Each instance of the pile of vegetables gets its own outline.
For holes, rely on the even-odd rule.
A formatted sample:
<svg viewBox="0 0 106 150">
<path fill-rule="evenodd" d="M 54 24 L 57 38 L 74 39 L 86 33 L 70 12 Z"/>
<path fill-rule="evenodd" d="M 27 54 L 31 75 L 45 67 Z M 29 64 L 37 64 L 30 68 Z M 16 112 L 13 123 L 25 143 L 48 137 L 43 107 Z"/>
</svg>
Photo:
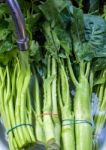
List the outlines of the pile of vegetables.
<svg viewBox="0 0 106 150">
<path fill-rule="evenodd" d="M 15 28 L 9 11 L 7 6 L 4 2 L 0 3 L 0 18 L 1 22 L 0 27 L 0 112 L 2 120 L 6 130 L 6 137 L 7 137 L 10 150 L 18 150 L 27 149 L 35 145 L 44 145 L 45 149 L 50 150 L 100 150 L 99 141 L 99 136 L 106 122 L 106 43 L 105 39 L 106 35 L 106 6 L 99 3 L 99 0 L 89 0 L 89 3 L 86 3 L 86 0 L 82 1 L 75 0 L 39 0 L 41 1 L 33 0 L 29 1 L 19 0 L 25 20 L 27 33 L 29 38 L 29 51 L 19 51 L 16 42 Z M 97 98 L 95 101 L 92 97 L 93 93 Z M 105 11 L 100 11 L 102 7 Z M 97 106 L 94 105 L 96 101 Z"/>
</svg>

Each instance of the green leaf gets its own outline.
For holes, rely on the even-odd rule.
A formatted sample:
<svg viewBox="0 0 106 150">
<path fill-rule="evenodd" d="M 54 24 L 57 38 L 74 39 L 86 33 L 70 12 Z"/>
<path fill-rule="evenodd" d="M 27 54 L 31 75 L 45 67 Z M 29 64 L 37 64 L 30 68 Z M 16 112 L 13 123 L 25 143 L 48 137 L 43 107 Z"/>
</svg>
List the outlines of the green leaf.
<svg viewBox="0 0 106 150">
<path fill-rule="evenodd" d="M 60 42 L 57 36 L 55 29 L 52 28 L 50 23 L 49 22 L 45 22 L 43 25 L 44 32 L 46 40 L 45 45 L 46 50 L 52 55 L 56 57 L 57 55 L 58 50 L 59 52 L 60 46 Z"/>
<path fill-rule="evenodd" d="M 75 0 L 81 9 L 83 6 L 83 0 Z"/>
<path fill-rule="evenodd" d="M 2 29 L 4 28 L 0 29 L 0 40 L 6 40 L 7 36 L 11 33 L 9 30 L 10 29 Z"/>
<path fill-rule="evenodd" d="M 0 3 L 0 18 L 1 18 L 7 14 L 9 14 L 9 10 L 7 6 L 8 5 L 4 3 Z"/>
<path fill-rule="evenodd" d="M 0 30 L 5 29 L 9 28 L 8 27 L 8 23 L 9 25 L 8 21 L 6 21 L 7 18 L 4 19 L 3 17 L 1 20 L 0 18 Z"/>
<path fill-rule="evenodd" d="M 90 46 L 90 50 L 91 50 L 94 58 L 97 57 L 106 57 L 106 39 L 105 41 L 106 37 L 106 21 L 102 19 L 102 18 L 98 16 L 88 15 L 84 15 L 85 30 L 86 40 L 89 44 Z"/>
<path fill-rule="evenodd" d="M 35 62 L 38 63 L 42 58 L 40 52 L 41 54 L 40 48 L 38 42 L 35 42 L 33 39 L 30 43 L 30 51 L 29 49 L 30 60 Z"/>
<path fill-rule="evenodd" d="M 104 57 L 102 58 L 95 59 L 94 58 L 92 67 L 94 71 L 98 71 L 104 69 L 106 66 L 106 58 Z"/>
<path fill-rule="evenodd" d="M 27 11 L 31 9 L 32 4 L 31 1 L 22 0 L 18 0 L 19 3 L 22 11 L 23 11 L 24 15 L 26 15 Z"/>
<path fill-rule="evenodd" d="M 73 42 L 73 47 L 74 53 L 76 57 L 76 58 L 78 61 L 83 58 L 81 58 L 83 54 L 82 55 L 83 51 L 82 53 L 83 49 L 83 44 L 82 44 L 85 40 L 85 33 L 84 22 L 84 18 L 82 10 L 78 8 L 73 7 L 73 11 L 71 13 L 71 21 L 72 19 L 71 24 L 70 30 Z"/>
<path fill-rule="evenodd" d="M 70 18 L 67 16 L 61 16 L 58 21 L 55 28 L 55 31 L 57 35 L 60 42 L 60 46 L 64 49 L 66 55 L 69 56 L 72 50 L 72 43 L 70 35 L 70 28 L 69 27 L 71 26 L 70 22 Z"/>
<path fill-rule="evenodd" d="M 39 50 L 39 46 L 38 42 L 36 42 L 33 40 L 32 39 L 30 46 L 30 56 L 32 56 L 36 55 L 37 51 Z"/>
<path fill-rule="evenodd" d="M 46 2 L 39 6 L 39 8 L 43 13 L 45 17 L 48 21 L 56 20 L 59 14 L 59 12 L 60 12 L 68 5 L 67 1 L 63 0 L 47 0 Z"/>
<path fill-rule="evenodd" d="M 85 38 L 84 23 L 84 18 L 82 10 L 78 8 L 74 8 L 73 11 L 74 12 L 70 15 L 72 15 L 71 18 L 72 16 L 71 20 L 72 18 L 71 31 L 74 41 L 77 40 L 75 41 L 79 42 L 77 41 L 82 42 L 86 39 Z"/>
<path fill-rule="evenodd" d="M 98 12 L 99 10 L 99 0 L 90 0 L 89 3 L 90 7 L 89 5 L 89 13 L 93 13 L 94 14 Z"/>
<path fill-rule="evenodd" d="M 100 77 L 102 78 L 95 79 L 94 82 L 94 86 L 97 85 L 106 83 L 106 78 L 104 77 Z"/>
<path fill-rule="evenodd" d="M 12 43 L 8 41 L 3 41 L 5 42 L 1 42 L 0 47 L 0 53 L 8 52 L 9 51 L 13 50 L 16 46 Z"/>
<path fill-rule="evenodd" d="M 13 50 L 8 52 L 0 53 L 0 65 L 4 65 L 3 66 L 8 64 L 17 54 L 17 49 L 13 49 Z"/>
<path fill-rule="evenodd" d="M 106 39 L 105 41 L 106 35 L 106 21 L 101 18 L 102 17 L 91 15 L 87 15 L 83 14 L 81 10 L 75 8 L 72 15 L 73 15 L 72 20 L 72 26 L 71 31 L 73 40 L 74 50 L 75 55 L 78 61 L 83 60 L 81 59 L 88 61 L 92 60 L 93 58 L 106 57 Z"/>
<path fill-rule="evenodd" d="M 28 31 L 29 33 L 29 31 L 32 32 L 33 32 L 33 31 L 37 25 L 38 28 L 38 21 L 41 15 L 42 14 L 38 13 L 32 15 L 29 13 L 27 13 L 27 18 L 25 20 L 26 24 L 26 28 Z"/>
</svg>

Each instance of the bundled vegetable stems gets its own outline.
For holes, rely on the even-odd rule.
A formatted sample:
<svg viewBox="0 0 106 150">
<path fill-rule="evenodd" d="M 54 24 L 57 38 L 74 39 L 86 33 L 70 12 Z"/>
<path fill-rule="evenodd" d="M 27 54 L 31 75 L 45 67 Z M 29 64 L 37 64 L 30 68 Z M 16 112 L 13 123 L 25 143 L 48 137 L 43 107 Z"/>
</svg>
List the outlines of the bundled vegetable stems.
<svg viewBox="0 0 106 150">
<path fill-rule="evenodd" d="M 87 71 L 85 74 L 85 65 L 82 61 L 80 65 L 80 69 L 79 82 L 77 88 L 76 86 L 74 101 L 74 105 L 75 121 L 75 125 L 76 141 L 76 148 L 77 150 L 81 150 L 85 149 L 88 150 L 92 149 L 92 124 L 91 107 L 91 99 L 90 86 L 88 81 L 89 71 L 87 67 Z M 89 64 L 86 66 L 89 67 Z"/>
<path fill-rule="evenodd" d="M 68 59 L 68 64 L 70 75 L 71 78 L 75 86 L 74 106 L 75 122 L 75 129 L 76 145 L 76 149 L 78 150 L 82 150 L 86 149 L 87 150 L 91 150 L 92 148 L 92 130 L 93 132 L 92 123 L 91 106 L 91 92 L 89 80 L 90 68 L 90 63 L 79 62 L 81 63 L 79 65 L 80 69 L 79 73 L 79 77 L 78 82 L 76 79 L 73 72 L 70 61 Z"/>
<path fill-rule="evenodd" d="M 94 131 L 93 135 L 94 134 L 93 149 L 94 150 L 98 150 L 99 148 L 98 139 L 102 129 L 106 121 L 106 114 L 105 116 L 106 112 L 106 69 L 102 70 L 104 71 L 100 71 L 99 76 L 97 80 L 96 82 L 95 80 L 95 85 L 97 82 L 96 89 L 96 93 L 98 97 L 98 107 L 96 113 L 94 117 L 94 121 L 95 127 Z"/>
<path fill-rule="evenodd" d="M 26 53 L 20 53 L 20 56 L 18 57 L 5 67 L 4 68 L 0 67 L 0 72 L 1 84 L 0 89 L 1 87 L 1 104 L 0 106 L 2 111 L 1 114 L 3 120 L 6 127 L 8 140 L 9 140 L 9 146 L 11 150 L 18 149 L 16 150 L 21 149 L 30 146 L 35 143 L 35 137 L 33 133 L 32 114 L 30 97 L 29 93 L 29 89 L 30 75 L 31 77 L 30 70 L 30 66 L 28 62 L 28 54 Z"/>
<path fill-rule="evenodd" d="M 47 74 L 44 79 L 44 87 L 43 85 L 44 91 L 44 99 L 43 116 L 44 128 L 46 144 L 47 145 L 47 149 L 51 149 L 49 150 L 56 149 L 54 150 L 60 149 L 60 123 L 58 113 L 57 104 L 56 87 L 56 76 L 57 78 L 56 73 L 57 75 L 56 70 L 56 64 L 55 59 L 50 56 L 48 56 L 47 59 Z"/>
<path fill-rule="evenodd" d="M 70 103 L 71 103 L 68 81 L 67 75 L 65 71 L 64 66 L 60 60 L 59 69 L 59 76 L 60 76 L 57 82 L 58 82 L 58 98 L 61 112 L 62 130 L 62 139 L 63 149 L 69 149 L 71 146 L 73 150 L 74 149 L 81 150 L 85 149 L 88 150 L 92 149 L 92 129 L 93 131 L 92 125 L 91 104 L 91 94 L 92 90 L 91 85 L 90 86 L 91 81 L 89 81 L 90 75 L 90 63 L 86 61 L 80 61 L 78 62 L 79 68 L 80 69 L 79 74 L 77 77 L 78 81 L 75 78 L 71 64 L 68 57 L 70 56 L 69 51 L 71 54 L 71 43 L 67 43 L 70 44 L 70 45 L 68 45 L 64 42 L 70 42 L 70 40 L 68 39 L 67 41 L 68 35 L 68 34 L 64 27 L 59 24 L 59 25 L 56 26 L 56 24 L 58 22 L 60 23 L 62 21 L 55 18 L 58 20 L 57 22 L 54 21 L 53 25 L 52 22 L 47 20 L 43 27 L 46 39 L 45 45 L 47 52 L 54 56 L 59 60 L 61 53 L 63 54 L 63 59 L 65 56 L 65 58 L 68 62 L 68 66 L 72 82 L 75 84 L 75 94 L 73 104 L 74 102 L 74 108 L 73 108 L 72 107 Z M 76 20 L 81 18 L 74 18 L 76 19 L 71 29 L 72 31 L 74 27 L 76 27 L 76 32 L 71 35 L 74 41 L 72 42 L 76 42 L 79 37 L 77 34 L 77 25 L 75 26 Z M 74 50 L 73 52 L 75 56 L 80 56 L 77 54 L 81 49 L 77 52 L 76 47 L 72 47 L 75 49 Z M 83 16 L 81 11 L 79 16 L 79 11 L 77 11 L 77 17 L 81 17 L 82 21 L 83 20 L 82 16 Z M 61 38 L 62 34 L 65 35 L 66 33 L 67 37 L 67 39 L 65 36 L 65 39 Z M 45 10 L 43 7 L 43 13 L 46 14 L 45 16 L 48 17 Z M 48 85 L 48 91 L 51 93 L 50 88 L 50 85 Z M 48 81 L 48 84 L 50 83 L 52 79 Z M 72 44 L 75 45 L 74 44 L 78 46 L 76 43 Z M 74 113 L 71 110 L 74 109 Z M 75 119 L 74 121 L 74 116 L 75 114 Z M 74 60 L 72 59 L 72 61 L 76 61 Z M 84 90 L 83 86 L 85 86 Z M 74 132 L 74 128 L 75 126 L 75 130 Z M 81 48 L 80 45 L 79 48 Z M 50 77 L 50 72 L 49 75 Z M 46 106 L 47 108 L 47 103 Z M 74 134 L 75 131 L 75 136 Z"/>
<path fill-rule="evenodd" d="M 65 69 L 64 63 L 62 63 L 61 60 L 58 66 L 58 71 L 59 69 L 58 74 L 58 99 L 60 107 L 61 117 L 62 133 L 62 140 L 63 150 L 70 150 L 70 147 L 73 150 L 75 150 L 75 142 L 74 125 L 74 115 L 72 111 L 72 101 L 71 101 L 69 85 L 68 79 Z"/>
<path fill-rule="evenodd" d="M 40 103 L 43 103 L 41 93 L 40 91 L 41 87 L 39 84 L 39 82 L 36 72 L 34 74 L 35 81 L 35 85 L 34 90 L 35 88 L 34 92 L 35 98 L 35 127 L 36 139 L 38 144 L 43 144 L 41 145 L 45 144 L 45 137 L 43 125 L 43 121 L 42 110 L 42 104 Z"/>
<path fill-rule="evenodd" d="M 52 71 L 52 76 L 54 76 L 54 80 L 53 78 L 51 89 L 52 87 L 52 107 L 53 105 L 52 110 L 52 117 L 54 125 L 54 130 L 55 134 L 56 142 L 58 146 L 58 149 L 60 149 L 61 145 L 60 141 L 61 133 L 61 127 L 59 115 L 58 105 L 57 92 L 57 64 L 56 59 L 52 57 L 52 61 L 51 59 L 52 65 L 52 69 L 51 73 Z"/>
</svg>

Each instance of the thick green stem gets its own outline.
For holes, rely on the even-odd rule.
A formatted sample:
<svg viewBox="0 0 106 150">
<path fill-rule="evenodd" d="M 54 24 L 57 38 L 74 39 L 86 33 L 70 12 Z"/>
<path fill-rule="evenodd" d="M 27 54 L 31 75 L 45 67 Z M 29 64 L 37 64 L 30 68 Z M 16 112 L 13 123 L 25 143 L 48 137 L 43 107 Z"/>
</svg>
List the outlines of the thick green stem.
<svg viewBox="0 0 106 150">
<path fill-rule="evenodd" d="M 30 76 L 28 75 L 27 74 L 24 78 L 24 81 L 21 93 L 21 100 L 20 113 L 20 120 L 21 122 L 19 123 L 27 123 L 26 120 L 26 116 L 27 112 L 26 108 L 26 104 L 27 96 L 26 98 L 27 94 L 27 92 L 26 94 L 29 83 Z M 25 132 L 27 131 L 27 126 L 23 126 L 22 129 L 25 137 L 28 143 L 30 141 L 30 137 L 29 132 Z"/>
<path fill-rule="evenodd" d="M 54 124 L 54 129 L 56 141 L 57 144 L 60 148 L 60 138 L 61 134 L 60 136 L 61 131 L 61 127 L 60 122 L 58 111 L 57 104 L 57 90 L 56 92 L 57 86 L 57 66 L 56 61 L 53 57 L 52 59 L 52 76 L 54 76 L 54 79 L 52 83 L 52 107 L 53 105 L 52 110 L 52 115 L 53 113 L 52 117 Z"/>
<path fill-rule="evenodd" d="M 44 143 L 44 139 L 45 141 L 44 136 L 43 121 L 42 118 L 41 103 L 40 94 L 40 89 L 38 79 L 36 75 L 35 77 L 35 106 L 36 120 L 36 127 L 35 128 L 36 136 L 38 143 Z"/>
<path fill-rule="evenodd" d="M 67 61 L 68 61 L 68 67 L 70 75 L 70 77 L 75 86 L 76 88 L 78 84 L 78 82 L 75 77 L 72 67 L 72 65 L 69 59 L 69 57 Z"/>
<path fill-rule="evenodd" d="M 8 65 L 6 69 L 2 69 L 0 66 L 0 77 L 2 82 L 0 88 L 0 93 L 1 97 L 0 95 L 1 99 L 0 103 L 1 111 L 1 116 L 4 122 L 6 129 L 7 130 L 11 128 L 11 121 L 9 120 L 9 116 L 10 117 L 8 108 L 9 108 L 7 105 L 8 100 L 9 102 L 8 95 L 7 91 L 8 91 L 9 93 L 9 89 L 8 90 L 6 89 L 6 85 L 8 88 L 10 88 L 11 87 L 7 86 L 8 83 L 11 84 L 9 82 L 6 84 L 6 80 L 9 76 L 8 71 Z M 12 132 L 9 136 L 8 134 L 9 145 L 10 149 L 14 150 L 13 149 L 15 148 L 14 145 L 12 138 L 13 140 L 13 136 Z"/>
<path fill-rule="evenodd" d="M 64 117 L 61 118 L 63 118 L 62 123 L 62 138 L 63 146 L 63 150 L 70 150 L 71 147 L 71 150 L 75 150 L 75 143 L 74 128 L 74 116 L 69 113 L 71 112 L 67 112 L 66 114 L 67 107 L 66 109 L 65 107 L 63 111 L 66 111 L 64 113 Z"/>
<path fill-rule="evenodd" d="M 49 55 L 47 65 L 47 79 L 44 79 L 44 106 L 43 110 L 44 116 L 43 114 L 44 127 L 46 142 L 48 146 L 54 144 L 55 142 L 55 138 L 54 127 L 51 115 L 52 111 L 52 107 L 51 94 L 51 83 L 52 81 L 50 77 L 51 73 L 50 75 L 50 67 L 51 63 L 50 59 L 51 59 Z"/>
<path fill-rule="evenodd" d="M 21 74 L 19 69 L 16 71 L 18 71 L 17 82 L 16 81 L 17 86 L 16 87 L 17 93 L 15 107 L 15 113 L 16 125 L 19 125 L 21 122 L 20 114 L 21 102 L 21 93 L 23 84 L 23 80 L 24 80 L 22 75 Z M 26 140 L 26 137 L 24 137 L 24 134 L 21 127 L 19 128 L 17 128 L 17 130 L 19 134 L 20 139 L 22 142 L 24 146 L 25 141 L 26 142 L 25 138 Z"/>
<path fill-rule="evenodd" d="M 33 125 L 32 114 L 32 109 L 30 95 L 29 88 L 27 88 L 27 94 L 26 92 L 27 96 L 27 111 L 26 122 L 32 125 Z M 29 132 L 31 139 L 32 144 L 36 142 L 35 139 L 35 137 L 34 132 L 32 127 L 27 126 L 27 128 Z"/>
<path fill-rule="evenodd" d="M 60 105 L 61 110 L 62 124 L 62 137 L 63 149 L 66 150 L 70 150 L 70 146 L 72 150 L 75 150 L 75 143 L 74 128 L 74 115 L 72 114 L 71 105 L 71 100 L 69 92 L 69 85 L 67 76 L 65 70 L 64 66 L 60 65 L 62 66 L 59 66 L 60 74 L 59 72 L 60 78 L 57 79 L 61 81 L 58 81 L 58 97 Z"/>
<path fill-rule="evenodd" d="M 63 65 L 59 66 L 61 67 L 60 71 L 61 79 L 61 88 L 62 92 L 61 93 L 62 95 L 63 105 L 69 105 L 70 107 L 71 110 L 71 105 L 69 104 L 71 104 L 70 100 L 71 102 L 70 97 L 69 86 L 68 79 L 66 74 L 65 69 Z"/>
<path fill-rule="evenodd" d="M 85 67 L 84 62 L 80 62 L 80 68 L 79 83 L 77 87 L 76 86 L 74 101 L 74 105 L 75 121 L 75 126 L 76 142 L 76 150 L 84 150 L 84 149 L 88 150 L 92 150 L 92 123 L 91 106 L 91 99 L 90 86 L 88 80 L 88 79 L 84 73 L 85 71 Z"/>
<path fill-rule="evenodd" d="M 94 74 L 92 70 L 91 69 L 89 78 L 90 86 L 90 93 L 92 94 L 93 87 L 94 83 Z"/>
<path fill-rule="evenodd" d="M 10 92 L 9 90 L 10 94 L 12 92 L 9 103 L 9 106 L 10 118 L 12 126 L 13 127 L 15 127 L 16 123 L 15 122 L 15 112 L 14 108 L 15 100 L 16 96 L 15 98 L 16 90 L 16 83 L 15 85 L 16 81 L 17 65 L 17 62 L 16 65 L 15 64 L 14 69 L 12 75 L 10 76 L 11 80 L 11 88 L 12 88 Z M 16 147 L 16 143 L 17 143 L 18 147 L 21 147 L 21 143 L 22 144 L 19 138 L 19 136 L 17 130 L 14 130 L 13 133 L 14 133 L 14 137 L 15 137 L 13 141 L 14 141 Z M 16 142 L 15 141 L 16 139 Z"/>
<path fill-rule="evenodd" d="M 88 62 L 87 65 L 85 75 L 88 79 L 90 72 L 90 62 Z"/>
<path fill-rule="evenodd" d="M 9 66 L 6 66 L 6 71 L 7 75 L 6 73 L 7 77 L 7 83 L 6 87 L 5 85 L 6 89 L 4 89 L 6 93 L 6 95 L 4 99 L 5 107 L 4 105 L 5 109 L 5 113 L 7 114 L 5 114 L 7 118 L 8 126 L 7 130 L 11 129 L 12 127 L 12 123 L 10 117 L 11 119 L 11 110 L 9 109 L 11 101 L 11 93 L 10 95 L 11 91 L 11 81 L 10 77 Z M 8 134 L 8 138 L 11 146 L 10 148 L 12 148 L 15 142 L 16 147 L 14 148 L 17 148 L 17 145 L 15 139 L 13 143 L 13 139 L 14 137 L 13 132 L 12 132 Z"/>
</svg>

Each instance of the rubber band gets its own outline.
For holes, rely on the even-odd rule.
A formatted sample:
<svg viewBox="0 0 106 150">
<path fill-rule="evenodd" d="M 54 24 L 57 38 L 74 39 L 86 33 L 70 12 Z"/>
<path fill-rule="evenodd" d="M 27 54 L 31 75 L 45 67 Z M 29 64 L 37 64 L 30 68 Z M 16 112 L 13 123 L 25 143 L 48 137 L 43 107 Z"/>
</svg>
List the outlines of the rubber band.
<svg viewBox="0 0 106 150">
<path fill-rule="evenodd" d="M 93 126 L 92 122 L 85 120 L 75 120 L 75 124 L 78 124 L 83 123 L 87 124 L 91 126 Z"/>
<path fill-rule="evenodd" d="M 15 126 L 7 131 L 7 136 L 10 132 L 14 132 L 12 131 L 16 129 L 19 127 L 24 126 L 28 126 L 33 127 L 33 125 L 32 124 L 22 123 L 24 124 L 20 124 Z"/>
<path fill-rule="evenodd" d="M 66 126 L 75 124 L 79 124 L 83 123 L 87 124 L 91 126 L 93 126 L 92 122 L 85 120 L 75 120 L 69 119 L 66 119 L 62 120 L 62 126 Z"/>
<path fill-rule="evenodd" d="M 62 120 L 62 126 L 67 126 L 76 124 L 75 123 L 75 121 L 71 119 L 66 119 Z"/>
</svg>

